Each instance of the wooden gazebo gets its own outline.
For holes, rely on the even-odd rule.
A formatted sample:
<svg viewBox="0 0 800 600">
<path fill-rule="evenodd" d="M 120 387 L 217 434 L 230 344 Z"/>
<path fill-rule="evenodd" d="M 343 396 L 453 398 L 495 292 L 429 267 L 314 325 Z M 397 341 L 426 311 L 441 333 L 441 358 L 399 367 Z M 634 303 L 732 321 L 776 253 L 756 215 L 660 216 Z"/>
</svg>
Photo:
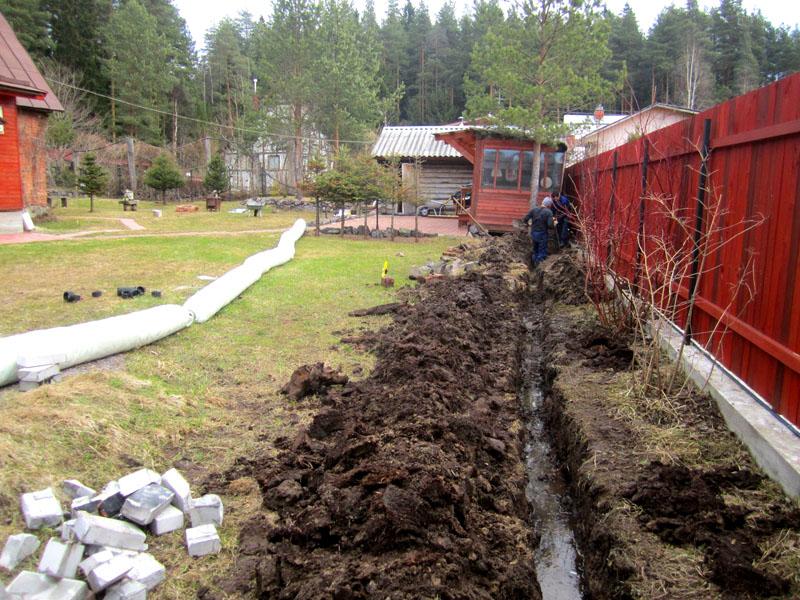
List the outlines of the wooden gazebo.
<svg viewBox="0 0 800 600">
<path fill-rule="evenodd" d="M 434 138 L 451 146 L 473 164 L 473 170 L 471 202 L 466 214 L 460 215 L 460 219 L 466 224 L 475 221 L 491 232 L 512 231 L 514 220 L 523 218 L 530 206 L 531 180 L 533 171 L 535 140 L 519 136 L 508 135 L 488 128 L 477 127 L 436 134 Z M 564 151 L 560 148 L 542 145 L 540 151 L 540 165 L 538 201 L 555 191 L 560 191 L 564 160 Z"/>
</svg>

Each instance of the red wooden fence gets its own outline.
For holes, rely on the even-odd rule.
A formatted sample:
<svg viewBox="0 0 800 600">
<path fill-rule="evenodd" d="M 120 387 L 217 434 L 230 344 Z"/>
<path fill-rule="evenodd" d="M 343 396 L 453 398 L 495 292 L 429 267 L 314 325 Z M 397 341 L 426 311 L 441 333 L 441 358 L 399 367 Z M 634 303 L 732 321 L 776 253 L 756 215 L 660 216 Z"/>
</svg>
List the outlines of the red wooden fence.
<svg viewBox="0 0 800 600">
<path fill-rule="evenodd" d="M 717 359 L 769 402 L 773 409 L 795 425 L 800 425 L 800 134 L 800 73 L 726 102 L 686 120 L 570 167 L 567 171 L 566 187 L 595 221 L 620 234 L 609 259 L 616 273 L 635 283 L 640 274 L 642 257 L 658 254 L 648 246 L 648 233 L 661 232 L 659 237 L 685 252 L 697 226 L 708 227 L 707 221 L 696 221 L 704 125 L 710 119 L 710 150 L 706 163 L 708 175 L 704 208 L 717 201 L 719 233 L 702 239 L 712 249 L 696 278 L 696 306 L 689 325 L 694 339 L 716 355 Z M 687 299 L 691 285 L 689 273 L 683 273 L 672 282 L 672 291 Z M 742 274 L 749 271 L 755 298 L 741 285 Z M 674 209 L 681 219 L 664 219 L 664 205 Z M 686 315 L 677 315 L 678 323 L 685 328 Z M 760 225 L 748 228 L 748 223 L 764 218 Z"/>
</svg>

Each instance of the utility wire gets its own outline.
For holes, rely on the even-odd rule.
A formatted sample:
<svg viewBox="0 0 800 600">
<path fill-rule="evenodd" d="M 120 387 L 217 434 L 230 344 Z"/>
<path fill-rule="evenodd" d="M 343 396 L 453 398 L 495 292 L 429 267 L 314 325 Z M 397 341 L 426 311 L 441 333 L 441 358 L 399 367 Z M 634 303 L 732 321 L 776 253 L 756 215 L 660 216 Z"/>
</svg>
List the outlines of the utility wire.
<svg viewBox="0 0 800 600">
<path fill-rule="evenodd" d="M 172 117 L 176 117 L 181 119 L 200 124 L 248 133 L 252 133 L 267 137 L 275 137 L 289 140 L 298 139 L 314 142 L 320 142 L 319 138 L 303 136 L 298 137 L 286 134 L 282 134 L 230 125 L 215 123 L 162 110 L 133 103 L 108 95 L 83 88 L 68 83 L 45 77 L 51 83 L 64 86 L 69 88 L 136 108 Z M 357 144 L 371 144 L 374 142 L 363 140 L 340 140 L 340 143 Z"/>
</svg>

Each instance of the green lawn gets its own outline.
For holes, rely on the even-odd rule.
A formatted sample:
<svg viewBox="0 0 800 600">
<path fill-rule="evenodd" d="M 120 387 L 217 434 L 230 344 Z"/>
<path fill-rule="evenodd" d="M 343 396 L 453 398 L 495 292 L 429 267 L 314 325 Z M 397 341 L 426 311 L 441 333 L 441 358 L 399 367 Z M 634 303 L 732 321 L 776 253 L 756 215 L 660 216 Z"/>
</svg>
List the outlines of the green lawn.
<svg viewBox="0 0 800 600">
<path fill-rule="evenodd" d="M 23 529 L 17 501 L 20 493 L 60 483 L 63 478 L 76 477 L 95 487 L 142 464 L 163 471 L 179 459 L 196 492 L 209 473 L 223 471 L 238 457 L 267 452 L 278 435 L 294 436 L 298 425 L 308 421 L 315 405 L 308 401 L 290 402 L 278 393 L 292 371 L 300 365 L 321 360 L 348 373 L 371 368 L 372 358 L 341 342 L 341 332 L 386 324 L 388 317 L 358 319 L 346 316 L 350 310 L 395 300 L 398 291 L 378 286 L 383 261 L 389 259 L 390 273 L 402 287 L 412 266 L 437 258 L 445 248 L 463 240 L 432 238 L 417 243 L 351 240 L 307 235 L 298 242 L 295 260 L 269 272 L 211 320 L 191 327 L 152 345 L 124 354 L 99 368 L 67 376 L 63 382 L 23 394 L 9 388 L 0 392 L 0 456 L 0 540 Z M 197 274 L 219 275 L 257 251 L 274 246 L 278 234 L 105 240 L 99 239 L 0 246 L 0 279 L 11 283 L 0 290 L 0 332 L 9 333 L 97 318 L 167 302 L 180 302 L 205 283 L 196 279 Z M 244 477 L 221 490 L 227 513 L 221 532 L 224 548 L 220 555 L 192 561 L 186 554 L 180 533 L 148 541 L 153 552 L 168 567 L 168 579 L 149 598 L 178 600 L 196 596 L 197 587 L 208 584 L 235 561 L 239 526 L 262 506 L 256 481 Z M 161 288 L 166 296 L 158 301 L 150 296 L 124 301 L 115 297 L 112 289 L 122 284 Z M 68 305 L 60 298 L 65 288 L 87 295 L 95 288 L 105 289 L 105 296 Z M 32 558 L 22 566 L 36 569 Z M 44 541 L 51 532 L 40 532 Z"/>
<path fill-rule="evenodd" d="M 313 212 L 279 211 L 266 207 L 262 217 L 254 218 L 251 211 L 241 214 L 232 214 L 227 211 L 241 206 L 238 201 L 224 201 L 220 212 L 206 212 L 205 201 L 185 202 L 199 207 L 198 212 L 182 213 L 176 212 L 174 202 L 163 206 L 160 202 L 140 201 L 137 211 L 125 211 L 116 199 L 95 198 L 95 212 L 89 213 L 89 198 L 68 198 L 68 208 L 55 207 L 51 210 L 52 220 L 37 225 L 40 231 L 47 233 L 71 233 L 90 230 L 120 230 L 116 232 L 102 235 L 144 235 L 158 233 L 202 232 L 225 231 L 231 232 L 287 228 L 298 218 L 313 219 Z M 119 223 L 120 218 L 131 218 L 146 229 L 143 230 L 129 230 Z M 161 210 L 162 217 L 154 216 L 153 209 Z"/>
</svg>

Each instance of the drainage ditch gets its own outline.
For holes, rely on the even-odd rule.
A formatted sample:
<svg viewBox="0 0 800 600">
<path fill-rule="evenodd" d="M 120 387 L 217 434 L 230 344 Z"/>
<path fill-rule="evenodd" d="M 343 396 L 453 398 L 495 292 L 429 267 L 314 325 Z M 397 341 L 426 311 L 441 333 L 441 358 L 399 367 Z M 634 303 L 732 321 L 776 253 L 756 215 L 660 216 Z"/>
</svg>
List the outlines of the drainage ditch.
<svg viewBox="0 0 800 600">
<path fill-rule="evenodd" d="M 542 376 L 542 353 L 537 339 L 541 331 L 540 324 L 531 319 L 525 322 L 526 335 L 521 346 L 520 365 L 524 383 L 521 387 L 519 396 L 525 417 L 528 437 L 524 450 L 525 468 L 528 479 L 526 487 L 526 497 L 531 508 L 533 526 L 540 538 L 534 555 L 536 575 L 540 586 L 543 600 L 579 600 L 583 598 L 579 570 L 579 559 L 574 534 L 570 525 L 569 497 L 546 430 L 544 407 L 545 389 Z"/>
</svg>

